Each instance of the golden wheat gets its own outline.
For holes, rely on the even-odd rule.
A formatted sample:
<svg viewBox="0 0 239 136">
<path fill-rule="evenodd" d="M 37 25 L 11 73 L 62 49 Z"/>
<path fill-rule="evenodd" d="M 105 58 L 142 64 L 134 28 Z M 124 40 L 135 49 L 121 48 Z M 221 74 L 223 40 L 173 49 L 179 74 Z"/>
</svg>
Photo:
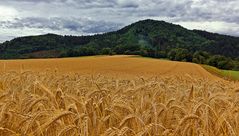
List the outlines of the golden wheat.
<svg viewBox="0 0 239 136">
<path fill-rule="evenodd" d="M 239 118 L 238 83 L 234 82 L 209 80 L 204 78 L 194 77 L 190 75 L 182 76 L 142 77 L 131 79 L 121 79 L 113 77 L 111 78 L 100 75 L 58 74 L 56 70 L 43 72 L 2 72 L 0 76 L 0 136 L 11 135 L 56 135 L 60 136 L 69 135 L 83 135 L 87 136 L 110 135 L 114 136 L 139 135 L 145 136 L 150 135 L 162 135 L 166 136 L 183 135 L 239 135 Z"/>
<path fill-rule="evenodd" d="M 35 62 L 35 60 L 25 61 L 9 61 L 7 66 L 4 61 L 4 67 L 0 75 L 0 135 L 57 135 L 61 136 L 68 135 L 82 135 L 86 136 L 111 135 L 146 135 L 161 135 L 165 136 L 176 135 L 239 135 L 239 104 L 238 83 L 226 81 L 210 76 L 197 65 L 191 64 L 177 63 L 177 70 L 169 71 L 161 67 L 163 65 L 174 67 L 176 62 L 163 61 L 161 62 L 149 59 L 143 60 L 137 58 L 117 57 L 107 57 L 103 58 L 88 58 L 84 59 L 42 60 L 38 61 L 42 68 L 50 66 L 53 70 L 42 71 Z M 148 62 L 143 67 L 149 76 L 143 76 L 140 69 L 134 69 L 130 67 L 139 66 L 140 61 Z M 73 65 L 70 69 L 66 69 L 66 64 L 71 64 L 68 62 L 78 62 L 82 65 Z M 202 75 L 198 74 L 192 74 L 180 75 L 181 69 L 185 69 L 184 74 L 189 72 L 195 73 L 199 70 Z M 58 61 L 64 67 L 53 68 Z M 94 64 L 97 69 L 89 70 L 90 64 Z M 106 67 L 110 69 L 106 74 L 95 74 L 104 72 Z M 126 78 L 121 77 L 128 75 L 123 73 L 134 75 Z M 14 70 L 20 64 L 20 71 Z M 130 66 L 124 69 L 125 62 Z M 109 60 L 110 67 L 105 66 Z M 161 70 L 160 75 L 154 74 Z M 153 66 L 147 70 L 148 65 Z M 67 71 L 72 71 L 72 73 L 66 72 Z"/>
</svg>

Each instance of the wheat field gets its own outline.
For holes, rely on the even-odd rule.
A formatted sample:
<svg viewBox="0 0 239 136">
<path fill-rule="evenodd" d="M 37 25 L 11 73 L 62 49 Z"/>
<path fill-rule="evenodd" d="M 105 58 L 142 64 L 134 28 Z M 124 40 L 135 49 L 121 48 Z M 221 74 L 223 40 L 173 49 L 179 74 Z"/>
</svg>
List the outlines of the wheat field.
<svg viewBox="0 0 239 136">
<path fill-rule="evenodd" d="M 129 77 L 118 77 L 123 73 L 117 74 L 116 70 L 112 68 L 108 74 L 114 73 L 118 76 L 114 75 L 110 76 L 101 72 L 96 72 L 89 74 L 84 74 L 77 72 L 62 72 L 62 69 L 52 69 L 39 71 L 35 69 L 27 70 L 23 68 L 20 71 L 6 68 L 0 72 L 0 136 L 17 135 L 22 136 L 26 135 L 33 136 L 115 136 L 152 136 L 156 135 L 163 136 L 189 136 L 193 135 L 198 136 L 235 136 L 239 135 L 239 82 L 211 79 L 210 76 L 206 77 L 197 75 L 187 74 L 186 70 L 182 75 L 178 74 L 165 74 L 161 76 L 157 74 L 145 76 L 139 76 L 139 73 Z M 202 70 L 200 75 L 204 75 Z M 177 72 L 177 67 L 174 71 Z M 30 65 L 24 65 L 25 67 Z"/>
<path fill-rule="evenodd" d="M 129 78 L 137 76 L 138 77 L 142 76 L 146 77 L 151 76 L 164 76 L 179 75 L 183 75 L 187 74 L 216 80 L 220 79 L 214 76 L 213 76 L 199 65 L 193 63 L 179 62 L 175 62 L 164 60 L 144 58 L 136 56 L 118 55 L 114 56 L 96 56 L 73 58 L 51 59 L 41 59 L 19 60 L 0 60 L 0 72 L 14 71 L 17 72 L 28 71 L 39 72 L 53 70 L 57 70 L 59 73 L 64 74 L 78 73 L 82 75 L 102 74 L 102 75 L 111 77 L 113 76 L 117 78 L 123 78 L 121 77 Z"/>
</svg>

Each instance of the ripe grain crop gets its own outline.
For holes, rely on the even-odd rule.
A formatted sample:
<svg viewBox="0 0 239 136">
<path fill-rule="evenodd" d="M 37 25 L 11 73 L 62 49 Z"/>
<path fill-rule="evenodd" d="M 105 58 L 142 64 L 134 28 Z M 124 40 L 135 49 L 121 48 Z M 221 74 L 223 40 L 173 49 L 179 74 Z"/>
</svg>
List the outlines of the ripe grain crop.
<svg viewBox="0 0 239 136">
<path fill-rule="evenodd" d="M 95 56 L 74 58 L 54 59 L 41 59 L 19 60 L 0 60 L 0 72 L 7 72 L 12 71 L 19 72 L 26 71 L 39 72 L 51 70 L 57 70 L 58 72 L 63 74 L 78 73 L 82 75 L 101 74 L 105 76 L 110 76 L 110 77 L 114 76 L 120 78 L 123 76 L 128 78 L 138 76 L 148 77 L 149 76 L 156 76 L 154 75 L 160 76 L 181 75 L 190 74 L 188 75 L 198 76 L 206 78 L 214 79 L 218 80 L 218 78 L 212 75 L 207 71 L 200 66 L 196 64 L 183 62 L 176 62 L 164 60 L 144 58 L 136 56 L 123 56 L 125 55 L 120 56 L 116 55 L 117 56 Z"/>
<path fill-rule="evenodd" d="M 65 59 L 29 60 L 24 60 L 0 61 L 0 65 L 4 64 L 4 68 L 0 70 L 0 136 L 16 135 L 43 136 L 47 135 L 52 136 L 67 136 L 71 135 L 96 136 L 130 136 L 139 135 L 143 136 L 154 135 L 172 136 L 201 135 L 210 136 L 219 135 L 223 136 L 234 135 L 239 135 L 239 93 L 238 82 L 225 81 L 212 75 L 198 65 L 189 63 L 185 63 L 155 60 L 124 56 L 115 56 L 111 57 L 92 57 Z"/>
<path fill-rule="evenodd" d="M 105 77 L 104 75 L 97 75 L 63 74 L 57 74 L 57 71 L 49 71 L 38 73 L 29 71 L 27 72 L 5 72 L 0 75 L 0 135 L 40 135 L 38 136 L 51 135 L 55 136 L 78 135 L 90 136 L 107 135 L 115 136 L 122 135 L 140 135 L 144 136 L 151 135 L 177 136 L 182 135 L 226 135 L 239 135 L 239 100 L 238 87 L 235 82 L 215 81 L 197 77 L 187 76 L 144 77 L 132 79 L 122 79 Z"/>
</svg>

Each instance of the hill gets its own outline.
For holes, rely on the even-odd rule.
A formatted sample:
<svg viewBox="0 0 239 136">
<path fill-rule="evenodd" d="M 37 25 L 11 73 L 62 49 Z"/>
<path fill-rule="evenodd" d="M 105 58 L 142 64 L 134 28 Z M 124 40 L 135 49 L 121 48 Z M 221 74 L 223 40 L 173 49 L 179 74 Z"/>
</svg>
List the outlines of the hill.
<svg viewBox="0 0 239 136">
<path fill-rule="evenodd" d="M 188 75 L 197 77 L 202 78 L 215 79 L 219 79 L 218 77 L 214 76 L 208 72 L 199 65 L 191 63 L 155 59 L 151 59 L 135 56 L 119 55 L 114 56 L 95 56 L 75 58 L 51 59 L 38 59 L 16 60 L 4 60 L 0 61 L 0 65 L 1 67 L 0 72 L 5 72 L 14 71 L 19 72 L 23 71 L 42 72 L 52 70 L 52 71 L 56 70 L 60 74 L 79 73 L 77 74 L 83 75 L 87 74 L 92 75 L 96 75 L 100 74 L 106 76 L 114 76 L 118 78 L 144 77 L 159 76 L 183 76 Z"/>
<path fill-rule="evenodd" d="M 203 31 L 193 30 L 188 30 L 178 25 L 176 25 L 162 21 L 150 20 L 144 20 L 132 24 L 117 31 L 103 34 L 99 34 L 91 36 L 64 36 L 52 34 L 16 38 L 10 41 L 7 41 L 0 45 L 0 59 L 38 58 L 69 57 L 94 55 L 105 54 L 118 54 L 139 55 L 157 58 L 167 58 L 172 60 L 193 62 L 203 64 L 207 64 L 224 69 L 238 69 L 239 64 L 237 62 L 239 54 L 239 38 L 235 37 L 211 33 Z"/>
</svg>

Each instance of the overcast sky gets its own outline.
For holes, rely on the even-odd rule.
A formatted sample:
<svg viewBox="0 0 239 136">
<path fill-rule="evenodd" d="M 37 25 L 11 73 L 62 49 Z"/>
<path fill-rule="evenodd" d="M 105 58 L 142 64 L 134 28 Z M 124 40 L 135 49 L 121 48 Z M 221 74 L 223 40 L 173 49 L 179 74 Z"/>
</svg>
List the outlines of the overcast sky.
<svg viewBox="0 0 239 136">
<path fill-rule="evenodd" d="M 151 19 L 162 20 L 174 23 L 179 24 L 189 29 L 199 29 L 204 30 L 237 36 L 239 36 L 239 0 L 0 0 L 0 42 L 14 38 L 19 36 L 36 35 L 49 33 L 53 33 L 65 35 L 83 35 L 106 32 L 116 30 L 136 21 L 146 19 Z"/>
</svg>

